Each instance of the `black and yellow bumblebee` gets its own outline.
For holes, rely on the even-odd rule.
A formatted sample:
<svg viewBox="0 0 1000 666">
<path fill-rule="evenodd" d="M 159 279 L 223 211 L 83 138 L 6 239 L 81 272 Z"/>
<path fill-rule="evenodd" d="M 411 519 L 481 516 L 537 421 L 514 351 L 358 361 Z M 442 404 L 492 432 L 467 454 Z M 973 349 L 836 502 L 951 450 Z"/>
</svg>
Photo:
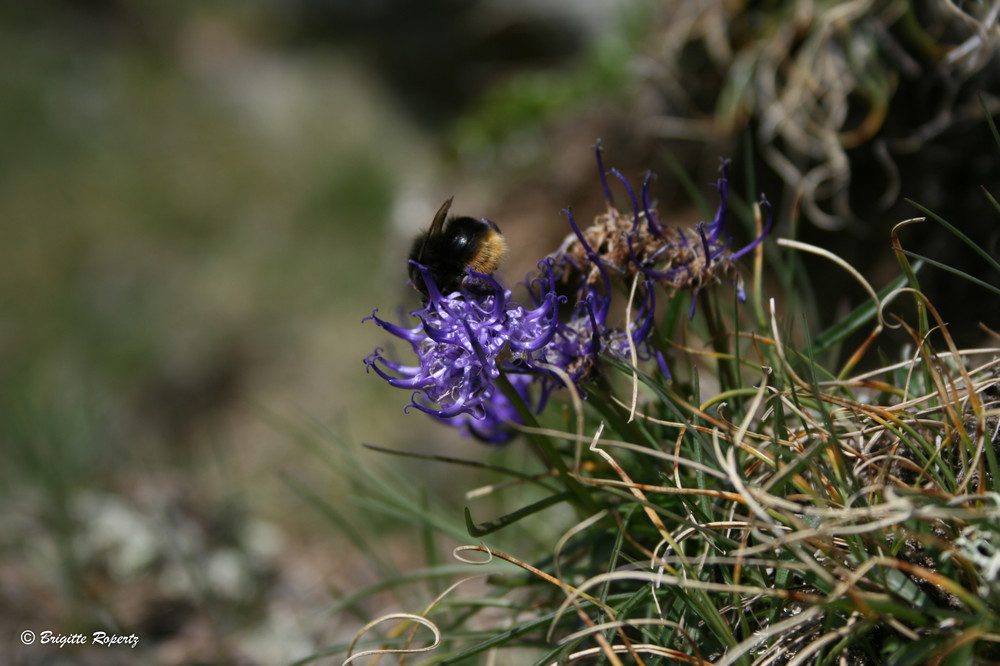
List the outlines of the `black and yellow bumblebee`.
<svg viewBox="0 0 1000 666">
<path fill-rule="evenodd" d="M 479 286 L 472 280 L 467 280 L 469 270 L 488 275 L 494 274 L 507 251 L 507 244 L 496 224 L 486 219 L 454 216 L 447 217 L 454 197 L 445 201 L 436 214 L 429 229 L 414 240 L 410 254 L 409 275 L 412 284 L 425 298 L 429 298 L 428 290 L 421 272 L 414 262 L 424 266 L 440 292 L 446 296 L 464 286 L 474 289 Z"/>
</svg>

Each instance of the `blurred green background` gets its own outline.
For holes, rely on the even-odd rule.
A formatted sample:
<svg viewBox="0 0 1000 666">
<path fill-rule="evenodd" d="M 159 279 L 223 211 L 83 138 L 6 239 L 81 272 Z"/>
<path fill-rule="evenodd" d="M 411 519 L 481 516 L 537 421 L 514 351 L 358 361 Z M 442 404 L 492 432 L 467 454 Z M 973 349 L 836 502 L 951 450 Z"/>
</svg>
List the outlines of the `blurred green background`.
<svg viewBox="0 0 1000 666">
<path fill-rule="evenodd" d="M 871 3 L 846 20 L 835 3 L 713 3 L 641 0 L 236 1 L 6 0 L 0 7 L 0 663 L 286 664 L 351 636 L 363 613 L 329 615 L 335 599 L 385 575 L 356 548 L 361 528 L 380 533 L 387 558 L 407 570 L 420 558 L 403 521 L 360 503 L 356 456 L 399 476 L 461 531 L 462 492 L 487 477 L 361 451 L 361 443 L 519 464 L 522 448 L 491 452 L 418 414 L 402 413 L 408 397 L 365 372 L 362 359 L 389 336 L 363 319 L 376 307 L 390 320 L 418 303 L 404 279 L 408 242 L 451 194 L 455 213 L 491 217 L 503 228 L 512 248 L 503 276 L 512 286 L 567 233 L 562 207 L 596 215 L 603 205 L 590 146 L 602 137 L 608 161 L 635 182 L 642 168 L 654 169 L 660 210 L 674 222 L 697 222 L 688 187 L 709 198 L 720 156 L 734 156 L 741 194 L 756 163 L 757 192 L 765 191 L 779 210 L 779 232 L 788 232 L 801 184 L 789 183 L 777 154 L 804 173 L 838 160 L 856 170 L 849 189 L 819 188 L 820 203 L 848 194 L 853 212 L 832 230 L 810 224 L 843 213 L 834 207 L 801 221 L 800 234 L 857 261 L 880 287 L 895 273 L 887 241 L 890 224 L 915 214 L 901 198 L 907 195 L 972 228 L 990 248 L 990 207 L 975 188 L 996 183 L 996 160 L 982 109 L 999 109 L 995 27 L 961 59 L 947 63 L 947 50 L 979 35 L 974 21 L 934 13 L 940 3 Z M 59 649 L 20 642 L 22 630 L 137 633 L 140 649 Z M 775 82 L 793 127 L 796 109 L 828 110 L 834 146 L 796 145 L 776 120 L 770 84 Z M 854 290 L 833 277 L 821 281 L 818 316 L 836 317 Z M 830 78 L 802 90 L 824 92 L 813 100 L 782 93 L 802 70 Z M 988 316 L 955 297 L 950 304 L 959 322 Z"/>
</svg>

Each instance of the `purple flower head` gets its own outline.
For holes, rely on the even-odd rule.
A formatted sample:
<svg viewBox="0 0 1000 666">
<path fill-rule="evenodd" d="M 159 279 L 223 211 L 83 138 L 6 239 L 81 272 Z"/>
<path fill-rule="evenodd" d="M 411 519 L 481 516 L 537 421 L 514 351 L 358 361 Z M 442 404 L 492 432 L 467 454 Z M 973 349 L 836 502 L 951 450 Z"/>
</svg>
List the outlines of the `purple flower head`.
<svg viewBox="0 0 1000 666">
<path fill-rule="evenodd" d="M 377 310 L 367 318 L 409 344 L 417 359 L 414 365 L 406 365 L 389 360 L 380 347 L 365 359 L 366 365 L 393 386 L 412 390 L 411 406 L 441 419 L 460 418 L 455 422 L 482 439 L 492 442 L 504 442 L 503 423 L 520 421 L 512 405 L 496 384 L 502 370 L 531 371 L 535 360 L 554 335 L 557 312 L 557 296 L 550 290 L 531 310 L 511 300 L 511 292 L 504 289 L 492 276 L 470 272 L 474 279 L 492 287 L 492 293 L 482 295 L 464 290 L 447 295 L 441 295 L 428 270 L 418 265 L 428 289 L 428 300 L 424 307 L 409 313 L 420 322 L 410 329 L 397 326 L 377 316 Z M 511 378 L 523 398 L 528 398 L 528 380 Z"/>
<path fill-rule="evenodd" d="M 713 222 L 699 224 L 693 231 L 664 226 L 653 209 L 649 194 L 650 174 L 645 177 L 638 197 L 625 177 L 615 168 L 604 172 L 599 143 L 596 147 L 597 160 L 608 206 L 606 212 L 598 216 L 592 225 L 582 230 L 570 217 L 572 232 L 553 256 L 560 281 L 582 285 L 580 289 L 606 282 L 608 272 L 617 277 L 623 285 L 629 285 L 638 273 L 648 293 L 654 282 L 671 295 L 680 290 L 687 290 L 696 295 L 705 287 L 726 280 L 739 285 L 736 260 L 758 245 L 769 232 L 773 221 L 767 199 L 761 200 L 767 214 L 766 227 L 758 238 L 739 250 L 732 250 L 733 239 L 728 227 L 729 161 L 724 159 L 720 167 L 720 176 L 715 185 L 719 193 L 720 202 Z M 632 204 L 632 213 L 625 214 L 613 207 L 606 175 L 612 175 L 622 183 Z"/>
</svg>

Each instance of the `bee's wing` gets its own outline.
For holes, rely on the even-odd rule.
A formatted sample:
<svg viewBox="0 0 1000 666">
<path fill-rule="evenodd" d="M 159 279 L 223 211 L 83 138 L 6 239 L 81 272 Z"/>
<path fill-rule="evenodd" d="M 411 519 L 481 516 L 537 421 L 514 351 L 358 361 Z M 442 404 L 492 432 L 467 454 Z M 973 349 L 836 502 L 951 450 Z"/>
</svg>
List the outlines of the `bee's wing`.
<svg viewBox="0 0 1000 666">
<path fill-rule="evenodd" d="M 422 262 L 425 249 L 429 240 L 434 237 L 440 234 L 444 223 L 453 200 L 454 196 L 452 196 L 443 203 L 436 214 L 428 231 L 425 237 L 416 261 Z"/>
<path fill-rule="evenodd" d="M 434 236 L 440 233 L 444 222 L 446 218 L 454 197 L 452 196 L 443 203 L 436 214 L 429 229 L 428 236 Z"/>
</svg>

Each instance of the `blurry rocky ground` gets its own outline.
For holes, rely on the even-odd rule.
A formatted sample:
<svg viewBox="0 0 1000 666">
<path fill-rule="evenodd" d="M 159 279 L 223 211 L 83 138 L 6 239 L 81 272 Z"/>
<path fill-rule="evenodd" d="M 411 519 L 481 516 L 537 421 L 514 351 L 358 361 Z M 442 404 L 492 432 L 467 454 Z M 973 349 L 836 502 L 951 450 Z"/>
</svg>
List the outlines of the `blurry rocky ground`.
<svg viewBox="0 0 1000 666">
<path fill-rule="evenodd" d="M 360 449 L 361 442 L 482 459 L 491 453 L 418 415 L 403 415 L 406 396 L 365 375 L 361 359 L 384 340 L 360 321 L 378 305 L 383 316 L 417 303 L 404 282 L 408 240 L 453 193 L 456 212 L 494 218 L 509 238 L 512 253 L 502 277 L 517 283 L 568 231 L 559 210 L 571 204 L 579 219 L 602 211 L 591 146 L 601 136 L 608 161 L 634 180 L 645 167 L 656 171 L 659 209 L 677 221 L 696 222 L 700 216 L 675 169 L 681 168 L 705 197 L 722 155 L 734 157 L 740 179 L 752 159 L 757 165 L 757 188 L 779 204 L 785 226 L 803 188 L 815 195 L 800 224 L 803 236 L 839 250 L 876 278 L 892 266 L 887 237 L 892 223 L 918 214 L 902 198 L 915 198 L 959 225 L 991 219 L 977 186 L 996 187 L 996 160 L 979 98 L 996 114 L 996 17 L 984 12 L 939 14 L 948 3 L 849 3 L 858 13 L 845 15 L 834 3 L 780 3 L 766 11 L 739 3 L 435 0 L 132 3 L 115 0 L 0 2 L 0 304 L 0 508 L 0 661 L 15 663 L 283 664 L 350 637 L 360 619 L 328 611 L 340 596 L 378 579 L 379 573 L 316 508 L 316 497 L 380 531 L 388 559 L 412 569 L 418 552 L 403 523 L 352 507 L 351 484 L 316 449 Z M 19 644 L 23 630 L 136 632 L 141 655 L 111 649 L 63 651 Z M 461 492 L 475 481 L 442 476 L 449 467 L 407 462 L 401 470 L 460 512 Z M 955 298 L 949 314 L 979 336 L 976 319 L 989 317 Z M 831 316 L 850 304 L 833 278 L 824 281 Z M 966 229 L 987 246 L 996 226 Z M 399 471 L 399 463 L 362 452 L 363 457 Z"/>
</svg>

